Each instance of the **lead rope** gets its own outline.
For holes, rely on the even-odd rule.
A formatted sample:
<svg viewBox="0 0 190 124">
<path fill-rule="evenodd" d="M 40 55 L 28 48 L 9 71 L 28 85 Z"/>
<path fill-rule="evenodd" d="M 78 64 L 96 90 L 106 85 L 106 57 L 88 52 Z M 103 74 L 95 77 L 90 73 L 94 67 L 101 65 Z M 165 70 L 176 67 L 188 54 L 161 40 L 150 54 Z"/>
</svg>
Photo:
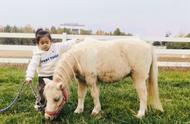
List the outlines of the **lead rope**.
<svg viewBox="0 0 190 124">
<path fill-rule="evenodd" d="M 32 85 L 32 83 L 30 83 L 30 89 L 31 89 L 33 96 L 34 94 L 34 96 L 36 100 L 38 96 Z M 42 102 L 40 102 L 37 104 L 41 107 L 39 108 L 44 108 L 46 106 L 40 103 Z"/>
<path fill-rule="evenodd" d="M 32 83 L 30 83 L 30 88 L 32 92 L 32 94 L 33 94 L 35 98 L 37 98 L 37 94 L 32 85 Z"/>
<path fill-rule="evenodd" d="M 0 109 L 0 113 L 2 113 L 6 111 L 14 105 L 15 105 L 18 100 L 20 96 L 23 91 L 23 88 L 25 84 L 24 80 L 21 85 L 20 86 L 20 87 L 16 96 L 10 104 L 4 108 Z M 30 88 L 32 92 L 32 94 L 33 94 L 35 98 L 37 98 L 37 94 L 32 86 L 32 84 L 30 84 Z M 40 102 L 40 107 L 44 107 L 43 106 Z"/>
<path fill-rule="evenodd" d="M 23 90 L 23 89 L 25 82 L 23 82 L 20 87 L 16 96 L 13 100 L 7 107 L 0 109 L 0 113 L 2 113 L 6 111 L 10 108 L 15 104 L 16 104 L 17 101 Z"/>
</svg>

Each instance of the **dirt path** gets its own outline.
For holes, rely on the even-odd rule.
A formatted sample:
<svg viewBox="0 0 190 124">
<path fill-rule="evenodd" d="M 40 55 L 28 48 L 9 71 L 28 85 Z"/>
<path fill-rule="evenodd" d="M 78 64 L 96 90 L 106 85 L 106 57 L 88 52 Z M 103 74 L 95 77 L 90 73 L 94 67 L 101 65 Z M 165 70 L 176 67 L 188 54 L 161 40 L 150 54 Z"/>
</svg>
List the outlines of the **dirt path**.
<svg viewBox="0 0 190 124">
<path fill-rule="evenodd" d="M 0 50 L 0 57 L 5 58 L 28 58 L 32 56 L 32 51 L 12 51 Z"/>
</svg>

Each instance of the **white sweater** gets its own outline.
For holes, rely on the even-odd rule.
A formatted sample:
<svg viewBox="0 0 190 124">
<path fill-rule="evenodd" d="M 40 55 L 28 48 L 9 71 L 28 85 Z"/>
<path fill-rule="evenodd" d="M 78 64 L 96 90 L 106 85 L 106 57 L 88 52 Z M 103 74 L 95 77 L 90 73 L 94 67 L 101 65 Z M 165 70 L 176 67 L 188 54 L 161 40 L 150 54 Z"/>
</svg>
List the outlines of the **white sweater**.
<svg viewBox="0 0 190 124">
<path fill-rule="evenodd" d="M 60 56 L 60 54 L 65 52 L 73 46 L 76 42 L 76 40 L 69 40 L 69 41 L 58 43 L 53 43 L 48 51 L 43 51 L 38 48 L 38 46 L 37 45 L 33 51 L 33 55 L 31 60 L 27 68 L 26 73 L 26 78 L 32 80 L 36 71 L 37 71 L 39 77 L 40 76 L 53 76 L 53 73 L 57 62 Z"/>
</svg>

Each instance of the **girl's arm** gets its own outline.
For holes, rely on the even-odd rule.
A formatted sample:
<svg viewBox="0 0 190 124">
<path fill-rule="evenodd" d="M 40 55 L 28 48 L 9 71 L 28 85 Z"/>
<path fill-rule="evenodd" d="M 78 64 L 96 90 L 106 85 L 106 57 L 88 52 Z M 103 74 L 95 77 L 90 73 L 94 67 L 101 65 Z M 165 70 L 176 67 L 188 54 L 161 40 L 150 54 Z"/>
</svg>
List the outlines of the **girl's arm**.
<svg viewBox="0 0 190 124">
<path fill-rule="evenodd" d="M 26 80 L 32 80 L 37 69 L 39 65 L 40 61 L 40 53 L 34 52 L 33 51 L 33 55 L 31 60 L 27 68 L 26 73 Z"/>
<path fill-rule="evenodd" d="M 63 53 L 70 49 L 70 48 L 76 44 L 77 44 L 83 41 L 83 40 L 76 39 L 72 39 L 67 41 L 63 40 L 61 40 L 63 41 L 59 43 L 55 43 L 56 47 L 60 52 L 61 53 Z"/>
<path fill-rule="evenodd" d="M 65 51 L 69 50 L 71 47 L 77 43 L 78 43 L 77 40 L 78 39 L 71 39 L 73 40 L 64 41 L 62 42 L 61 49 Z"/>
</svg>

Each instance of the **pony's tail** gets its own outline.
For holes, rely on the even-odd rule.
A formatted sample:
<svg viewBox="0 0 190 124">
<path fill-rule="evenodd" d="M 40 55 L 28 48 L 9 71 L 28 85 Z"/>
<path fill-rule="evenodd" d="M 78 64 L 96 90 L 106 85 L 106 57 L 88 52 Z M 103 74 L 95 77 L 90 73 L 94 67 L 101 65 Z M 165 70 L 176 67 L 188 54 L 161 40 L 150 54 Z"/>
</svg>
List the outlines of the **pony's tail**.
<svg viewBox="0 0 190 124">
<path fill-rule="evenodd" d="M 160 100 L 159 96 L 158 83 L 158 71 L 157 60 L 156 55 L 152 46 L 152 62 L 149 75 L 148 84 L 148 104 L 155 108 L 156 109 L 161 110 L 159 111 L 163 111 L 163 110 Z"/>
</svg>

